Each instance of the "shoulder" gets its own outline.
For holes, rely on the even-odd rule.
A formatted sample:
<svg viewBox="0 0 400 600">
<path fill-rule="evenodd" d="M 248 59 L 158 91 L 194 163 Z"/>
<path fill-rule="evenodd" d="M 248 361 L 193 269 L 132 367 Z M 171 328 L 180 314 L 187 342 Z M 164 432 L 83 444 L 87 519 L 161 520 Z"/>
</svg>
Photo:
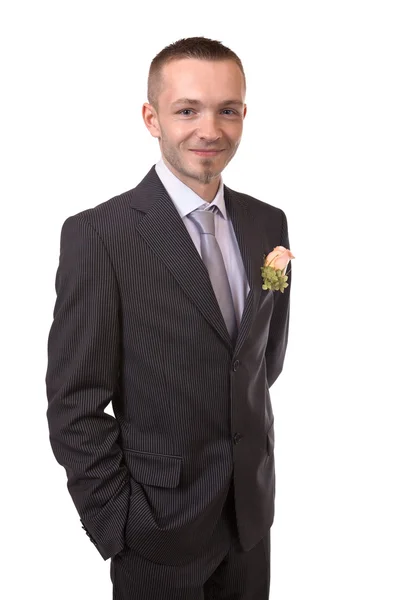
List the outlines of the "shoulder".
<svg viewBox="0 0 400 600">
<path fill-rule="evenodd" d="M 129 205 L 129 196 L 131 189 L 113 197 L 94 206 L 80 211 L 67 217 L 63 224 L 63 227 L 71 223 L 79 224 L 83 226 L 92 229 L 100 235 L 112 232 L 118 233 L 118 227 L 127 221 L 131 215 L 132 211 Z"/>
<path fill-rule="evenodd" d="M 258 219 L 266 219 L 264 218 L 280 221 L 284 218 L 284 211 L 279 207 L 254 197 L 250 195 L 225 186 L 228 192 L 234 199 L 242 204 L 253 218 Z"/>
</svg>

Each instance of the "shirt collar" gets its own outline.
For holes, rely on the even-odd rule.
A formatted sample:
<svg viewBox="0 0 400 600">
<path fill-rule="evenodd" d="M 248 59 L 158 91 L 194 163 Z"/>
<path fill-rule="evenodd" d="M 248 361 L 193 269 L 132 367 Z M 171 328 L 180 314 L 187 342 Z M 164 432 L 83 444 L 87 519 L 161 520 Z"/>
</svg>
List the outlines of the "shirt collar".
<svg viewBox="0 0 400 600">
<path fill-rule="evenodd" d="M 218 190 L 212 202 L 208 202 L 203 199 L 177 177 L 167 166 L 162 157 L 155 166 L 156 172 L 179 213 L 182 218 L 191 212 L 199 208 L 207 209 L 211 206 L 216 205 L 225 219 L 227 218 L 226 208 L 224 198 L 222 176 Z"/>
</svg>

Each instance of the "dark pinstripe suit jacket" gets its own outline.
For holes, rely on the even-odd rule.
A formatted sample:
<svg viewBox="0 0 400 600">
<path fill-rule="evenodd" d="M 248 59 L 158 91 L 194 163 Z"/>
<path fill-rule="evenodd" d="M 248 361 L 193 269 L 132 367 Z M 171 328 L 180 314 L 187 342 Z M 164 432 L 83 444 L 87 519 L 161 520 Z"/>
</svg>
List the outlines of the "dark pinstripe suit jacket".
<svg viewBox="0 0 400 600">
<path fill-rule="evenodd" d="M 54 317 L 49 334 L 46 384 L 48 401 L 47 414 L 52 452 L 66 471 L 68 489 L 87 533 L 104 560 L 129 547 L 153 561 L 173 565 L 189 560 L 209 538 L 219 517 L 234 472 L 237 526 L 244 549 L 249 549 L 268 533 L 274 517 L 275 482 L 273 414 L 269 390 L 282 370 L 288 340 L 290 283 L 283 293 L 262 290 L 261 266 L 265 255 L 279 244 L 289 248 L 287 221 L 283 210 L 224 186 L 224 195 L 248 276 L 250 291 L 246 300 L 236 344 L 232 344 L 205 267 L 184 224 L 153 167 L 136 188 L 68 218 L 62 225 Z M 116 419 L 103 411 L 111 401 Z"/>
</svg>

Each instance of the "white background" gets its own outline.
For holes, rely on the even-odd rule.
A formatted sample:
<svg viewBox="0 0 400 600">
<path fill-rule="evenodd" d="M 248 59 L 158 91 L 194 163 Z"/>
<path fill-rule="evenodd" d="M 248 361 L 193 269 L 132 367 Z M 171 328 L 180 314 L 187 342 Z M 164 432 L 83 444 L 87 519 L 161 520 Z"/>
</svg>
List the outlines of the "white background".
<svg viewBox="0 0 400 600">
<path fill-rule="evenodd" d="M 2 364 L 1 477 L 1 561 L 0 596 L 8 600 L 34 598 L 61 600 L 111 599 L 109 567 L 85 534 L 67 490 L 65 471 L 54 459 L 48 439 L 45 384 L 47 335 L 52 321 L 61 224 L 67 217 L 134 187 L 159 158 L 158 142 L 146 130 L 141 115 L 150 60 L 166 45 L 182 37 L 201 35 L 222 41 L 241 57 L 248 81 L 247 110 L 241 147 L 223 174 L 226 185 L 284 209 L 288 219 L 293 271 L 289 343 L 283 372 L 271 390 L 276 432 L 276 514 L 272 532 L 271 600 L 396 600 L 400 599 L 399 390 L 399 340 L 398 227 L 400 137 L 399 108 L 399 19 L 397 2 L 363 0 L 252 2 L 150 2 L 53 1 L 3 2 L 0 16 L 1 72 L 1 316 Z"/>
</svg>

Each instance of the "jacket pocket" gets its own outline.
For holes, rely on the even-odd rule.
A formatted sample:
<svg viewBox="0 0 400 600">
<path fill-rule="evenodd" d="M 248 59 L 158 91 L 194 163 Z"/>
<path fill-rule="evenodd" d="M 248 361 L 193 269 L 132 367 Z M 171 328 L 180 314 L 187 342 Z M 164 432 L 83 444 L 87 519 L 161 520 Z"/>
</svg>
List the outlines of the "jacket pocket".
<svg viewBox="0 0 400 600">
<path fill-rule="evenodd" d="M 133 478 L 141 484 L 171 488 L 176 487 L 179 482 L 182 464 L 182 457 L 176 456 L 150 453 L 123 447 L 125 461 L 130 471 Z"/>
</svg>

